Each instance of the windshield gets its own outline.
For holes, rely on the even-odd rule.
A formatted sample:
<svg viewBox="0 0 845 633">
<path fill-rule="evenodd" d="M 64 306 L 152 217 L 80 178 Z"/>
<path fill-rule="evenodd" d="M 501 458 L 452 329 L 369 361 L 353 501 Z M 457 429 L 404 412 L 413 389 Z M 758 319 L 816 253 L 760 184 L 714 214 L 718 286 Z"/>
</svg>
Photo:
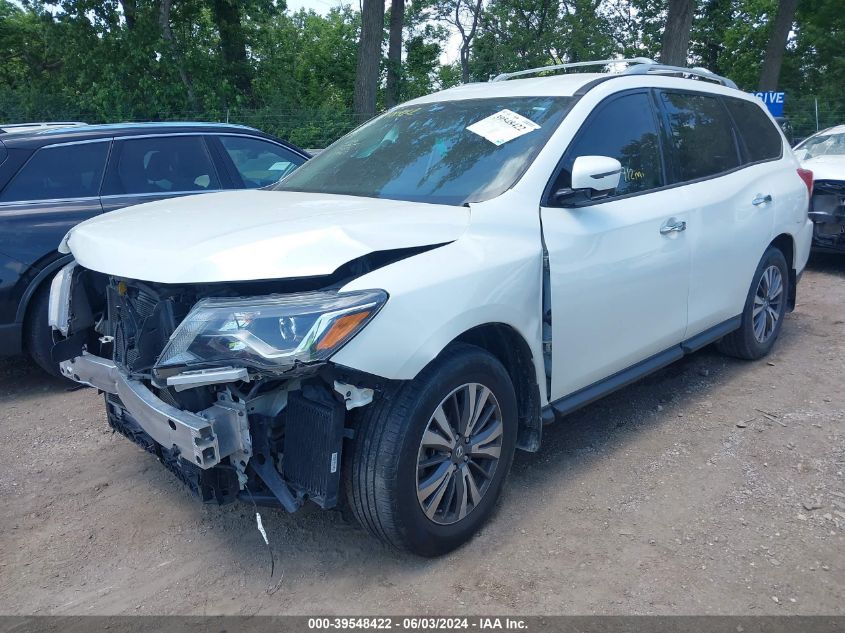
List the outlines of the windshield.
<svg viewBox="0 0 845 633">
<path fill-rule="evenodd" d="M 840 133 L 836 134 L 818 135 L 809 138 L 796 148 L 796 152 L 802 150 L 807 153 L 800 158 L 805 160 L 825 155 L 845 155 L 845 133 Z"/>
<path fill-rule="evenodd" d="M 309 161 L 272 188 L 279 190 L 337 194 L 456 205 L 493 198 L 510 188 L 524 172 L 576 101 L 575 97 L 508 97 L 427 103 L 396 108 L 358 128 Z"/>
</svg>

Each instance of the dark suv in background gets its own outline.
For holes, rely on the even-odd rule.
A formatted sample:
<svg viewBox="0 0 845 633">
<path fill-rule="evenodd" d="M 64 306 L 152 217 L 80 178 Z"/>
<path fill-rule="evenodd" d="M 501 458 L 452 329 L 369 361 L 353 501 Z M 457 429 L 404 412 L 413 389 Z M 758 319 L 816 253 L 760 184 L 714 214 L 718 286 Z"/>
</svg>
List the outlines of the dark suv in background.
<svg viewBox="0 0 845 633">
<path fill-rule="evenodd" d="M 63 236 L 73 225 L 99 214 L 143 202 L 173 197 L 223 190 L 257 188 L 275 183 L 310 158 L 303 150 L 251 128 L 235 125 L 199 123 L 137 123 L 133 124 L 89 125 L 0 133 L 0 357 L 26 352 L 45 370 L 58 376 L 58 368 L 51 358 L 52 339 L 47 320 L 49 286 L 54 273 L 72 258 L 58 254 L 56 249 Z"/>
</svg>

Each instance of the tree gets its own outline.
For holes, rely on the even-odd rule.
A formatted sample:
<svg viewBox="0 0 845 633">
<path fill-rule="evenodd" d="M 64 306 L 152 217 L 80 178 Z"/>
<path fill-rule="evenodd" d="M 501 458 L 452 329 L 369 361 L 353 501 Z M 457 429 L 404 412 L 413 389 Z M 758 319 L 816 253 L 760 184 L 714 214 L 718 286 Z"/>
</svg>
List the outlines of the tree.
<svg viewBox="0 0 845 633">
<path fill-rule="evenodd" d="M 460 37 L 461 44 L 459 53 L 462 83 L 470 83 L 470 55 L 473 43 L 476 36 L 481 19 L 482 13 L 483 0 L 443 0 L 438 4 L 437 11 L 438 18 L 455 27 Z"/>
<path fill-rule="evenodd" d="M 558 0 L 496 0 L 485 8 L 473 52 L 472 71 L 476 77 L 489 77 L 499 73 L 568 62 L 607 58 L 619 49 L 614 44 L 609 19 L 599 11 L 600 0 L 569 0 L 565 3 Z"/>
<path fill-rule="evenodd" d="M 768 42 L 759 81 L 759 91 L 773 91 L 777 89 L 783 60 L 789 35 L 793 22 L 798 4 L 798 0 L 780 0 L 778 6 L 776 15 Z"/>
<path fill-rule="evenodd" d="M 137 12 L 137 0 L 120 0 L 120 2 L 126 23 L 127 29 L 132 30 L 136 26 Z"/>
<path fill-rule="evenodd" d="M 353 104 L 354 115 L 360 120 L 364 120 L 374 115 L 376 111 L 376 106 L 384 23 L 384 0 L 362 0 L 361 21 L 361 32 L 358 49 Z"/>
<path fill-rule="evenodd" d="M 192 110 L 197 110 L 198 106 L 194 91 L 192 78 L 185 68 L 184 60 L 180 52 L 171 27 L 171 13 L 173 0 L 161 0 L 159 18 L 159 23 L 161 27 L 162 36 L 178 70 L 181 81 L 185 88 L 187 99 Z M 134 15 L 133 17 L 133 27 L 134 25 Z"/>
<path fill-rule="evenodd" d="M 678 66 L 686 66 L 689 47 L 690 35 L 695 7 L 695 0 L 668 0 L 666 21 L 662 39 L 662 45 L 660 57 L 661 63 Z"/>
<path fill-rule="evenodd" d="M 389 37 L 385 99 L 386 107 L 392 107 L 398 103 L 400 98 L 400 77 L 402 65 L 401 57 L 405 7 L 405 0 L 392 0 L 390 13 L 389 28 Z"/>
<path fill-rule="evenodd" d="M 723 66 L 725 53 L 727 48 L 726 43 L 727 32 L 734 21 L 733 17 L 733 0 L 704 0 L 693 22 L 690 50 L 696 64 L 704 67 L 717 74 L 725 74 L 726 70 Z"/>
<path fill-rule="evenodd" d="M 236 91 L 249 102 L 252 97 L 252 68 L 247 57 L 246 42 L 241 21 L 241 12 L 240 3 L 236 0 L 212 0 L 213 15 L 215 23 L 218 29 L 224 66 L 227 75 Z"/>
</svg>

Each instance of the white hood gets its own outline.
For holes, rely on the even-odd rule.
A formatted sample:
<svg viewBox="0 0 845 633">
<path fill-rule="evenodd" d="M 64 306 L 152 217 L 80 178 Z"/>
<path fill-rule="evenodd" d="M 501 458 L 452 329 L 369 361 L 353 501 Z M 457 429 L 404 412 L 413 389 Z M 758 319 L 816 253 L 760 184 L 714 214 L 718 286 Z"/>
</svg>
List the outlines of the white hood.
<svg viewBox="0 0 845 633">
<path fill-rule="evenodd" d="M 813 180 L 841 180 L 845 181 L 845 155 L 821 155 L 801 162 L 802 167 L 813 171 Z"/>
<path fill-rule="evenodd" d="M 304 277 L 331 274 L 344 263 L 372 252 L 445 243 L 457 239 L 469 223 L 469 208 L 347 196 L 273 191 L 236 191 L 169 199 L 130 207 L 99 216 L 75 226 L 64 238 L 58 250 L 72 253 L 77 262 L 85 268 L 121 277 L 163 283 L 197 283 Z"/>
</svg>

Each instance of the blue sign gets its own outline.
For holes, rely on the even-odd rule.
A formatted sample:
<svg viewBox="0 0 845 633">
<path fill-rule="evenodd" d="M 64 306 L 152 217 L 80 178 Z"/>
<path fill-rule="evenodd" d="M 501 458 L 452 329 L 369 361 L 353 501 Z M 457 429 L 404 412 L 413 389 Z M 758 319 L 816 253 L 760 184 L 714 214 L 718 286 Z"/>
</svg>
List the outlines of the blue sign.
<svg viewBox="0 0 845 633">
<path fill-rule="evenodd" d="M 770 92 L 753 92 L 752 94 L 762 100 L 773 117 L 778 117 L 783 116 L 785 97 L 785 93 L 769 91 Z"/>
</svg>

